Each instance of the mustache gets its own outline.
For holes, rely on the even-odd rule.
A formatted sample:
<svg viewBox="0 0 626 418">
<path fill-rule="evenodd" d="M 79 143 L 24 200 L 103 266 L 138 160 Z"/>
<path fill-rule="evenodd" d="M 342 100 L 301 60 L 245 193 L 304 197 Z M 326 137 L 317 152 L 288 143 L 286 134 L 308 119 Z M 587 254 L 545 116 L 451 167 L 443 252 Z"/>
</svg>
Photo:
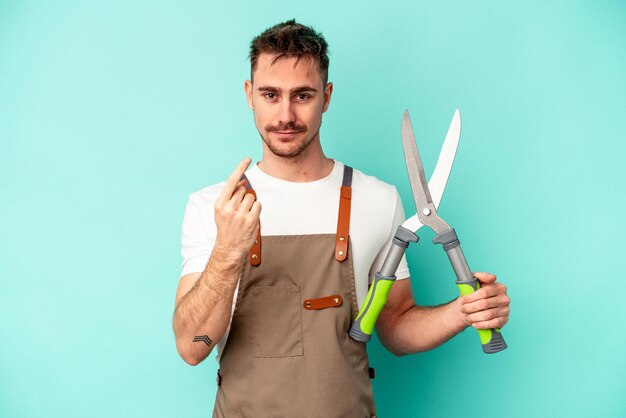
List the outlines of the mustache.
<svg viewBox="0 0 626 418">
<path fill-rule="evenodd" d="M 276 126 L 270 125 L 266 125 L 264 129 L 268 132 L 284 131 L 305 132 L 308 128 L 304 125 L 299 125 L 294 122 L 289 122 L 285 124 L 280 124 Z"/>
</svg>

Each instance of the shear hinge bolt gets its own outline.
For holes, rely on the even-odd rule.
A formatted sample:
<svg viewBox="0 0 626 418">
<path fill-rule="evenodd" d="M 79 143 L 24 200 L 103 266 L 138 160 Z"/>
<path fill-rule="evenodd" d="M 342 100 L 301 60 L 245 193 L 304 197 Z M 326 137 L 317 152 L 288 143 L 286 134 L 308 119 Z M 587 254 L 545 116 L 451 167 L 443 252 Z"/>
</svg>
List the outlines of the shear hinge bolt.
<svg viewBox="0 0 626 418">
<path fill-rule="evenodd" d="M 422 211 L 423 215 L 427 216 L 431 214 L 431 210 L 429 208 L 425 207 Z"/>
</svg>

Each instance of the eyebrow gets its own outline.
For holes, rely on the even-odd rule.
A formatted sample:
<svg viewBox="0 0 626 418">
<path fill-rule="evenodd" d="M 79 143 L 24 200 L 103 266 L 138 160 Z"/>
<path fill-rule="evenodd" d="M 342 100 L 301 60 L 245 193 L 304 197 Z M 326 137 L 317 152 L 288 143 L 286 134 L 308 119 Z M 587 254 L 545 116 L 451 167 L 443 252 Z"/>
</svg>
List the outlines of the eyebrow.
<svg viewBox="0 0 626 418">
<path fill-rule="evenodd" d="M 314 93 L 318 90 L 314 88 L 309 86 L 300 86 L 302 87 L 297 87 L 290 90 L 290 93 L 295 94 L 293 93 L 312 92 Z M 282 89 L 280 89 L 276 87 L 268 86 L 261 86 L 256 90 L 260 91 L 271 92 L 278 92 Z"/>
</svg>

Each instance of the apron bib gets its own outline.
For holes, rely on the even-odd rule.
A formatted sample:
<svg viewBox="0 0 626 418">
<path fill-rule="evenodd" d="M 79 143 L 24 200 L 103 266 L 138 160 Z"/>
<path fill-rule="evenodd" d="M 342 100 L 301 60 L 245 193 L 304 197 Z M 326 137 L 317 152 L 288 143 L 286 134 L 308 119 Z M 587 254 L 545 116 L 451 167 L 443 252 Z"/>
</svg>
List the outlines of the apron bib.
<svg viewBox="0 0 626 418">
<path fill-rule="evenodd" d="M 270 236 L 259 236 L 241 273 L 236 304 L 229 335 L 221 357 L 214 417 L 313 417 L 375 417 L 375 410 L 366 345 L 350 338 L 348 332 L 358 313 L 351 253 L 348 235 L 352 168 L 346 167 L 344 171 L 344 183 L 341 189 L 338 228 L 337 234 Z"/>
</svg>

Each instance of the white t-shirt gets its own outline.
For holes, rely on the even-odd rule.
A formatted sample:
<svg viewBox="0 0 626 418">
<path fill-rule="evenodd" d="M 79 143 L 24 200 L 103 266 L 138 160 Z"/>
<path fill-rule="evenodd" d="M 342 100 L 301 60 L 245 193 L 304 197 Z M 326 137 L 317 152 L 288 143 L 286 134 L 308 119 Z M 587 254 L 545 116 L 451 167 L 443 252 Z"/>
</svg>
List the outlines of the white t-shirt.
<svg viewBox="0 0 626 418">
<path fill-rule="evenodd" d="M 285 181 L 267 175 L 255 164 L 245 173 L 263 206 L 260 217 L 262 235 L 292 235 L 336 233 L 340 191 L 342 183 L 344 165 L 336 161 L 332 172 L 326 177 L 316 181 L 302 183 Z M 351 213 L 349 232 L 356 289 L 357 303 L 361 306 L 367 293 L 369 283 L 381 267 L 396 229 L 404 220 L 404 212 L 401 200 L 395 187 L 354 169 L 352 183 Z M 224 186 L 224 182 L 191 193 L 186 207 L 182 230 L 182 255 L 183 259 L 181 276 L 204 271 L 215 242 L 217 231 L 214 219 L 214 204 Z M 409 270 L 404 256 L 395 274 L 400 280 L 409 277 Z M 230 327 L 218 344 L 218 359 L 228 335 Z M 236 292 L 233 301 L 233 312 L 236 299 Z"/>
</svg>

